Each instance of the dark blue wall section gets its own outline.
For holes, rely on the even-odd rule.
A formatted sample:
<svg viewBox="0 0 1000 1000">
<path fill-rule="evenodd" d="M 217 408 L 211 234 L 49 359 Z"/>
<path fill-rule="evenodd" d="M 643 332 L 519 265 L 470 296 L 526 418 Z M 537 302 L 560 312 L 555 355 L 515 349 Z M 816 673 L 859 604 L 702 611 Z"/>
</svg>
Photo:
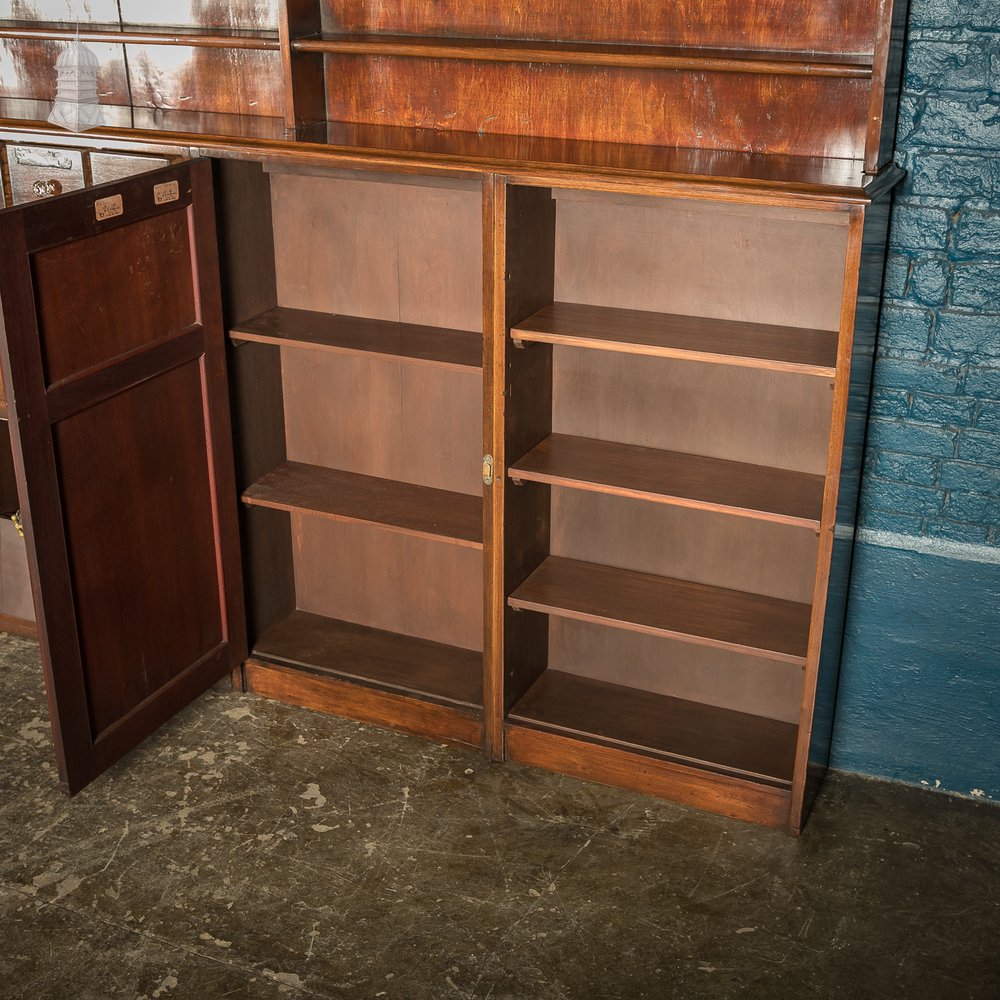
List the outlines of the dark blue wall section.
<svg viewBox="0 0 1000 1000">
<path fill-rule="evenodd" d="M 834 766 L 869 774 L 1000 799 L 1000 664 L 997 647 L 1000 630 L 1000 552 L 992 549 L 993 561 L 980 561 L 968 546 L 934 543 L 919 551 L 888 547 L 884 538 L 879 545 L 863 542 L 856 547 L 854 583 L 838 703 Z"/>
<path fill-rule="evenodd" d="M 911 0 L 905 77 L 896 158 L 909 171 L 893 213 L 861 513 L 862 528 L 855 565 L 832 762 L 835 767 L 906 781 L 936 783 L 948 790 L 1000 799 L 1000 264 L 1000 0 Z"/>
</svg>

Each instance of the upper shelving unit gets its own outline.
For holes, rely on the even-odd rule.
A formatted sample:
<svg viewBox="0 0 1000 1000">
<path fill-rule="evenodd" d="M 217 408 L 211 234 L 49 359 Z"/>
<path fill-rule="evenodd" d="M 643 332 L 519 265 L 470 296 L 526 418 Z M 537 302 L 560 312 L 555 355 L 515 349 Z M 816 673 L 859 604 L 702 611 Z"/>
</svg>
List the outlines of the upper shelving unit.
<svg viewBox="0 0 1000 1000">
<path fill-rule="evenodd" d="M 257 0 L 236 0 L 224 12 L 192 10 L 180 25 L 141 23 L 148 14 L 139 4 L 103 5 L 92 22 L 80 23 L 80 39 L 118 51 L 102 57 L 102 92 L 107 106 L 134 110 L 127 122 L 112 123 L 150 136 L 207 136 L 217 144 L 304 140 L 369 157 L 375 150 L 427 158 L 441 133 L 453 136 L 438 153 L 448 167 L 507 168 L 514 164 L 660 173 L 672 153 L 683 148 L 706 156 L 679 172 L 711 177 L 720 173 L 712 158 L 736 154 L 724 171 L 742 182 L 783 183 L 753 158 L 819 161 L 804 171 L 808 183 L 829 183 L 830 163 L 849 164 L 845 185 L 856 193 L 865 186 L 863 171 L 874 173 L 891 162 L 905 17 L 903 0 L 876 5 L 868 0 L 833 0 L 805 16 L 799 0 L 774 0 L 764 13 L 741 0 L 723 0 L 693 12 L 664 5 L 638 15 L 629 7 L 598 11 L 543 0 L 528 7 L 406 4 L 393 0 L 372 7 L 338 0 L 300 0 L 263 4 Z M 0 101 L 52 101 L 52 45 L 73 40 L 78 26 L 65 21 L 23 18 L 0 21 L 0 41 L 14 74 L 0 83 Z M 45 120 L 47 114 L 17 114 L 27 108 L 0 104 L 0 114 L 18 127 Z M 282 122 L 279 128 L 214 119 L 220 114 Z M 186 57 L 156 54 L 170 47 L 191 51 Z M 373 141 L 369 128 L 395 130 Z"/>
<path fill-rule="evenodd" d="M 836 369 L 837 334 L 831 331 L 809 330 L 715 319 L 556 302 L 547 306 L 510 330 L 515 344 L 542 343 L 821 376 L 832 377 Z"/>
</svg>

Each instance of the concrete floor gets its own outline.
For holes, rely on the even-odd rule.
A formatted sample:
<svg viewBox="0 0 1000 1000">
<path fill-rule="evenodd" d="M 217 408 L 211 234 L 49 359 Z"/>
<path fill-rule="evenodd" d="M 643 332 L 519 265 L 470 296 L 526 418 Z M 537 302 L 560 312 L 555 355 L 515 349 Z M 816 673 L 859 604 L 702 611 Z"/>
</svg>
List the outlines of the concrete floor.
<svg viewBox="0 0 1000 1000">
<path fill-rule="evenodd" d="M 36 645 L 0 636 L 0 996 L 33 998 L 377 998 L 388 1000 L 755 997 L 941 998 L 1000 998 L 1000 807 L 859 779 L 831 779 L 801 840 L 640 796 L 480 758 L 419 740 L 217 689 L 73 801 L 57 791 Z"/>
</svg>

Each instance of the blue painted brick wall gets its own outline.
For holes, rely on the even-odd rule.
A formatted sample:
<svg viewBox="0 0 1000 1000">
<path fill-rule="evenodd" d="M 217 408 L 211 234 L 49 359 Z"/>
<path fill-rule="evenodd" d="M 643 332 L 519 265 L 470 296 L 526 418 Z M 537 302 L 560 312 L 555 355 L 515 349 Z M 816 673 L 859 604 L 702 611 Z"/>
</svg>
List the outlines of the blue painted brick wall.
<svg viewBox="0 0 1000 1000">
<path fill-rule="evenodd" d="M 892 223 L 866 475 L 862 498 L 862 525 L 873 529 L 1000 546 L 1000 72 L 1000 0 L 911 0 L 907 56 L 897 144 L 897 160 L 910 172 L 897 197 Z"/>
</svg>

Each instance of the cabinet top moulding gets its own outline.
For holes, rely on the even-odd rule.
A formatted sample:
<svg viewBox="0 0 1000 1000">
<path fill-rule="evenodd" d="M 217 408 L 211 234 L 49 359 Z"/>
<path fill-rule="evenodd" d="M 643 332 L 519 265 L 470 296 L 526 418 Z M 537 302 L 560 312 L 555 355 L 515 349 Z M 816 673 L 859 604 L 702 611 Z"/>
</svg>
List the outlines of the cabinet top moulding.
<svg viewBox="0 0 1000 1000">
<path fill-rule="evenodd" d="M 500 62 L 515 62 L 627 67 L 669 70 L 814 76 L 859 79 L 873 79 L 873 65 L 870 57 L 862 54 L 836 54 L 679 47 L 671 46 L 594 44 L 507 39 L 480 39 L 456 37 L 426 37 L 372 34 L 359 35 L 325 34 L 319 36 L 294 39 L 291 44 L 293 51 Z"/>
<path fill-rule="evenodd" d="M 122 44 L 181 46 L 199 48 L 215 48 L 278 51 L 280 46 L 277 33 L 273 31 L 246 29 L 223 29 L 183 27 L 163 27 L 127 28 L 112 24 L 90 24 L 79 27 L 61 22 L 21 24 L 7 21 L 0 24 L 0 38 L 45 41 L 73 41 L 78 37 L 83 42 Z"/>
</svg>

